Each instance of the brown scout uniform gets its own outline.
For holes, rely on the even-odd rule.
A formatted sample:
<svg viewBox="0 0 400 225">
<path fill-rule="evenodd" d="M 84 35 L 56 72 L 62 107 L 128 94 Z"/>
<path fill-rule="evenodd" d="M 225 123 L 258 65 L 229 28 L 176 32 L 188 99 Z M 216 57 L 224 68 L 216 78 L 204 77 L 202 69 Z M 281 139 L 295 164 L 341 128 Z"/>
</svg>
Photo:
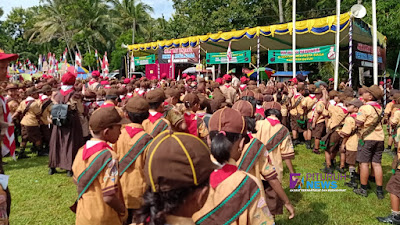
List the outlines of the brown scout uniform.
<svg viewBox="0 0 400 225">
<path fill-rule="evenodd" d="M 376 127 L 370 134 L 365 137 L 363 141 L 366 144 L 362 145 L 359 145 L 360 150 L 358 152 L 357 161 L 361 163 L 368 163 L 372 161 L 376 163 L 381 163 L 382 154 L 384 146 L 384 132 L 381 123 L 376 126 Z M 374 123 L 383 110 L 379 104 L 375 102 L 368 102 L 360 108 L 356 118 L 356 123 L 361 129 L 361 135 Z"/>
<path fill-rule="evenodd" d="M 87 225 L 91 224 L 95 225 L 102 224 L 122 224 L 122 219 L 119 214 L 103 201 L 103 196 L 112 195 L 121 196 L 121 200 L 122 198 L 121 186 L 118 174 L 118 155 L 104 141 L 93 139 L 83 147 L 79 149 L 73 164 L 72 168 L 74 175 L 74 180 L 77 184 L 78 188 L 78 195 L 87 185 L 89 179 L 96 178 L 78 200 L 76 215 L 76 225 Z M 91 148 L 97 148 L 95 153 L 86 159 L 83 158 L 86 151 Z M 95 177 L 95 172 L 100 170 L 101 172 Z"/>
<path fill-rule="evenodd" d="M 348 137 L 347 141 L 345 145 L 346 155 L 346 163 L 351 165 L 355 165 L 356 164 L 356 160 L 358 144 L 358 134 L 355 132 L 357 128 L 356 126 L 355 119 L 357 115 L 358 114 L 354 113 L 346 117 L 343 127 L 340 131 L 338 131 L 341 137 Z"/>
<path fill-rule="evenodd" d="M 147 146 L 152 140 L 151 136 L 144 132 L 143 127 L 139 124 L 132 123 L 128 124 L 122 129 L 121 134 L 117 142 L 113 146 L 118 154 L 119 164 L 119 173 L 125 204 L 128 209 L 139 209 L 142 204 L 142 197 L 146 190 L 146 184 L 144 176 L 144 165 L 147 152 Z"/>
<path fill-rule="evenodd" d="M 198 224 L 228 224 L 235 225 L 258 224 L 274 224 L 274 220 L 266 204 L 263 185 L 257 178 L 243 171 L 237 170 L 214 188 L 210 187 L 208 198 L 202 209 L 194 214 L 192 218 Z"/>
<path fill-rule="evenodd" d="M 236 91 L 231 85 L 224 85 L 220 86 L 220 89 L 223 94 L 226 98 L 226 102 L 231 104 L 233 105 L 236 99 L 237 92 Z"/>
<path fill-rule="evenodd" d="M 21 113 L 25 112 L 26 108 L 27 108 L 28 104 L 30 104 L 29 108 L 26 112 L 21 121 L 21 129 L 23 143 L 29 141 L 33 143 L 37 143 L 36 142 L 41 140 L 41 138 L 38 118 L 41 114 L 40 103 L 36 100 L 31 97 L 28 97 L 27 99 L 21 102 L 17 110 L 17 112 Z"/>
<path fill-rule="evenodd" d="M 254 136 L 258 139 L 263 142 L 266 147 L 273 164 L 275 167 L 278 176 L 278 180 L 282 183 L 283 175 L 283 160 L 288 159 L 294 159 L 295 155 L 294 150 L 288 129 L 280 123 L 278 119 L 274 116 L 269 116 L 264 120 L 257 124 L 257 134 Z"/>
<path fill-rule="evenodd" d="M 299 132 L 303 132 L 303 128 L 302 130 L 297 122 L 297 120 L 298 120 L 302 119 L 299 117 L 303 116 L 304 113 L 303 106 L 304 97 L 299 93 L 298 93 L 292 97 L 291 100 L 291 109 L 289 112 L 291 117 L 290 120 L 291 129 Z M 296 105 L 297 102 L 297 107 Z"/>
</svg>

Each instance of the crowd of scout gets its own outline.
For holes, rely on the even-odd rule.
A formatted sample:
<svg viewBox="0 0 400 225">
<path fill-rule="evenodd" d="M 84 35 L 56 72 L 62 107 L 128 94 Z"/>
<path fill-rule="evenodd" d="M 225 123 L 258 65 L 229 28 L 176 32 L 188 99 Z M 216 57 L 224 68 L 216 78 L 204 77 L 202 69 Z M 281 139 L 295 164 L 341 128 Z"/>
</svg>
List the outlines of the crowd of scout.
<svg viewBox="0 0 400 225">
<path fill-rule="evenodd" d="M 316 154 L 324 152 L 325 160 L 322 172 L 327 173 L 350 171 L 350 180 L 346 183 L 357 195 L 368 196 L 369 182 L 375 182 L 377 186 L 375 192 L 379 200 L 384 198 L 381 160 L 384 149 L 384 137 L 383 124 L 387 124 L 390 137 L 387 152 L 394 146 L 393 176 L 387 185 L 392 204 L 392 213 L 387 217 L 377 218 L 382 222 L 400 223 L 400 167 L 397 162 L 400 156 L 396 146 L 400 136 L 400 91 L 375 85 L 361 88 L 355 94 L 352 88 L 341 85 L 341 91 L 333 91 L 331 85 L 319 80 L 309 83 L 301 76 L 284 83 L 272 81 L 258 85 L 244 76 L 240 79 L 227 74 L 213 82 L 184 74 L 181 80 L 154 80 L 127 78 L 120 80 L 111 80 L 101 77 L 99 72 L 94 71 L 91 78 L 85 81 L 75 79 L 76 75 L 68 72 L 59 80 L 50 77 L 46 77 L 19 85 L 3 83 L 2 87 L 6 92 L 6 103 L 12 115 L 16 138 L 20 135 L 18 159 L 28 158 L 25 149 L 28 142 L 33 143 L 31 150 L 41 156 L 49 155 L 49 175 L 57 173 L 56 167 L 65 170 L 68 176 L 72 176 L 77 186 L 78 198 L 71 208 L 76 214 L 76 224 L 273 224 L 275 215 L 283 214 L 283 207 L 288 210 L 290 219 L 295 216 L 295 211 L 282 187 L 284 162 L 290 173 L 295 173 L 292 161 L 295 155 L 294 146 L 304 143 L 307 149 Z M 385 90 L 389 96 L 385 110 L 383 96 Z M 2 123 L 2 128 L 10 125 Z"/>
</svg>

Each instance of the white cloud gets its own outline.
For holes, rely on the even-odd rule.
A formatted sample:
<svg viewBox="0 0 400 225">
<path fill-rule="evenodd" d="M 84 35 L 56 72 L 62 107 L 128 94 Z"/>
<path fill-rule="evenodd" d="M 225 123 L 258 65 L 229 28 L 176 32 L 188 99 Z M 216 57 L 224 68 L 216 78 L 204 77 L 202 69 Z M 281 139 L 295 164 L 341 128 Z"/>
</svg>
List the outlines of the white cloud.
<svg viewBox="0 0 400 225">
<path fill-rule="evenodd" d="M 174 13 L 173 4 L 172 0 L 143 0 L 143 2 L 153 7 L 154 12 L 152 15 L 153 17 L 158 18 L 162 17 L 163 14 L 166 20 L 168 20 L 172 15 Z"/>
</svg>

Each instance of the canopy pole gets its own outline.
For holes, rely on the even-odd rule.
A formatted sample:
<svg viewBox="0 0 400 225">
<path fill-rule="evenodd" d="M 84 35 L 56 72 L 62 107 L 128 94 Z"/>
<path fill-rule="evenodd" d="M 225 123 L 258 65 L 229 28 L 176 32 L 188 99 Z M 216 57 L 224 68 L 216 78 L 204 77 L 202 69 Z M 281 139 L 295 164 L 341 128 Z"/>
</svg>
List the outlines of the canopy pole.
<svg viewBox="0 0 400 225">
<path fill-rule="evenodd" d="M 372 17 L 373 35 L 373 80 L 375 85 L 378 85 L 378 63 L 377 44 L 377 27 L 376 8 L 376 0 L 372 0 Z"/>
<path fill-rule="evenodd" d="M 292 21 L 293 25 L 292 32 L 292 50 L 293 58 L 292 62 L 293 78 L 297 77 L 296 76 L 296 0 L 293 0 L 292 15 Z"/>
<path fill-rule="evenodd" d="M 336 90 L 338 89 L 338 85 L 339 67 L 339 55 L 340 47 L 339 49 L 340 43 L 340 2 L 341 4 L 340 0 L 336 0 L 336 20 L 337 18 L 336 25 L 336 51 L 335 64 L 334 83 L 334 90 Z"/>
<path fill-rule="evenodd" d="M 260 76 L 259 70 L 260 64 L 260 37 L 258 34 L 257 41 L 257 82 L 259 86 L 260 83 L 260 79 L 261 81 Z"/>
<path fill-rule="evenodd" d="M 387 85 L 386 81 L 387 83 L 386 74 L 386 70 L 385 70 L 383 75 L 384 77 L 384 98 L 383 96 L 384 100 L 383 101 L 384 107 L 386 107 L 386 104 L 387 100 L 386 102 L 387 96 Z"/>
<path fill-rule="evenodd" d="M 200 66 L 201 62 L 201 43 L 199 40 L 199 58 L 198 63 Z M 202 72 L 198 71 L 198 75 L 197 80 L 199 79 L 201 73 Z"/>
<path fill-rule="evenodd" d="M 353 56 L 353 19 L 351 16 L 349 23 L 349 86 L 352 87 L 352 76 L 353 64 L 352 60 Z"/>
</svg>

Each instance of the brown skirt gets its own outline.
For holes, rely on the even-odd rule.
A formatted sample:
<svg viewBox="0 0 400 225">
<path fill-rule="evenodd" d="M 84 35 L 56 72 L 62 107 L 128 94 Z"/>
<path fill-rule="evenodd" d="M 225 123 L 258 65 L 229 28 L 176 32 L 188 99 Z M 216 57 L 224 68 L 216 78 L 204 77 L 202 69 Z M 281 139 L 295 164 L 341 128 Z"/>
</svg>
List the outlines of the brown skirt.
<svg viewBox="0 0 400 225">
<path fill-rule="evenodd" d="M 42 136 L 41 137 L 40 127 L 38 126 L 27 126 L 21 125 L 21 130 L 22 142 L 28 142 L 28 141 L 34 144 L 41 140 Z"/>
<path fill-rule="evenodd" d="M 49 143 L 50 142 L 51 134 L 51 127 L 48 126 L 50 125 L 40 125 L 40 129 L 41 135 L 43 139 L 43 140 L 45 143 Z"/>
<path fill-rule="evenodd" d="M 346 151 L 345 155 L 346 159 L 346 163 L 350 165 L 354 165 L 356 164 L 357 152 L 358 151 Z"/>
<path fill-rule="evenodd" d="M 317 124 L 316 124 L 315 128 L 312 131 L 312 137 L 314 137 L 316 139 L 321 140 L 321 139 L 325 134 L 326 129 L 325 124 L 326 123 L 322 122 Z"/>
<path fill-rule="evenodd" d="M 84 141 L 82 133 L 82 129 L 79 117 L 77 111 L 69 111 L 68 114 L 68 124 L 61 127 L 57 126 L 53 126 L 50 142 L 49 163 L 49 168 L 59 168 L 67 170 L 72 170 L 72 165 L 76 155 L 80 147 L 84 146 Z"/>
</svg>

